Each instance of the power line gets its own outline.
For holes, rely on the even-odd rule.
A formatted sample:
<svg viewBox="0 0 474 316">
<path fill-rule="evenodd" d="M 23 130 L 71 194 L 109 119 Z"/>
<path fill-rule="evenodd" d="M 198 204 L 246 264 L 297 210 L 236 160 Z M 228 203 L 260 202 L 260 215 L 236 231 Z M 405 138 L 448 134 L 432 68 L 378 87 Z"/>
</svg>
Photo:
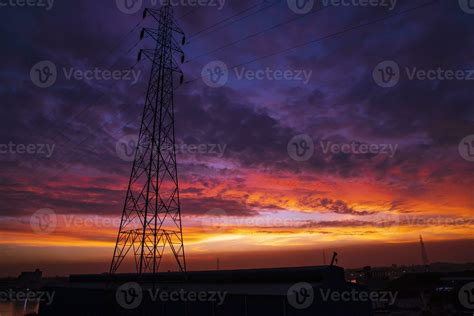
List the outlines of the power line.
<svg viewBox="0 0 474 316">
<path fill-rule="evenodd" d="M 78 148 L 88 141 L 97 132 L 105 126 L 99 125 L 100 126 L 96 129 L 95 129 L 87 136 L 81 141 L 79 143 L 75 143 L 73 148 L 70 149 L 74 149 Z M 83 154 L 75 157 L 78 160 L 85 157 L 86 156 L 90 155 L 91 153 L 99 156 L 99 153 L 95 152 L 94 149 L 98 146 L 94 146 L 86 152 L 83 152 Z M 48 177 L 55 177 L 69 169 L 66 167 L 59 169 L 56 171 L 58 172 L 48 175 Z M 65 162 L 67 157 L 68 158 L 74 155 L 74 151 L 69 154 L 64 155 L 59 159 Z M 137 115 L 139 116 L 135 117 L 129 121 L 124 124 L 125 126 L 135 121 L 135 120 L 139 120 L 141 115 Z M 73 142 L 70 140 L 64 144 L 62 145 L 64 146 Z"/>
<path fill-rule="evenodd" d="M 285 52 L 312 44 L 341 35 L 345 33 L 387 20 L 392 18 L 406 14 L 422 8 L 428 6 L 437 2 L 437 0 L 432 0 L 425 3 L 396 13 L 392 14 L 364 23 L 346 28 L 340 31 L 329 34 L 322 37 L 287 48 L 286 49 L 269 54 L 238 64 L 229 68 L 232 69 L 255 62 L 266 58 L 278 55 Z M 81 145 L 87 141 L 92 135 L 91 133 L 90 135 L 76 145 L 76 147 Z M 206 76 L 202 76 L 186 82 L 184 83 L 188 84 L 205 77 Z M 134 121 L 132 120 L 128 122 L 127 121 L 126 125 Z M 103 127 L 99 125 L 99 127 L 96 131 Z M 93 152 L 92 150 L 88 152 Z M 80 156 L 82 157 L 86 155 Z"/>
<path fill-rule="evenodd" d="M 124 40 L 130 36 L 144 21 L 144 19 L 143 19 L 139 22 L 126 33 L 118 39 L 116 46 L 115 44 L 112 49 L 108 51 L 108 52 L 97 64 L 101 64 L 109 57 L 122 45 Z M 198 7 L 191 10 L 179 17 L 177 19 L 181 19 L 195 12 L 202 7 Z M 139 40 L 126 51 L 126 53 L 130 53 L 140 42 L 140 40 Z M 83 111 L 82 111 L 77 115 L 69 119 L 74 118 L 79 116 L 79 115 L 83 113 Z M 116 62 L 109 67 L 112 67 L 118 62 Z"/>
<path fill-rule="evenodd" d="M 75 144 L 74 145 L 73 149 L 78 147 L 82 145 L 92 137 L 97 132 L 105 126 L 99 124 L 98 128 L 95 129 L 87 136 L 81 141 L 79 143 Z M 65 137 L 69 140 L 62 144 L 64 146 L 68 144 L 73 142 L 72 140 L 67 137 L 63 135 Z M 55 174 L 53 174 L 53 177 L 57 175 L 63 171 L 67 170 L 67 168 L 64 168 Z M 88 151 L 88 153 L 92 153 L 98 155 L 100 154 L 98 153 L 93 151 L 94 147 L 92 148 L 93 149 Z M 127 125 L 135 121 L 135 119 L 133 119 L 129 121 L 124 124 Z M 98 90 L 99 93 L 103 95 L 100 96 L 102 97 L 106 96 L 106 94 Z M 87 107 L 82 110 L 81 113 L 91 107 L 87 105 Z M 78 157 L 80 158 L 85 157 L 86 153 L 83 155 Z M 174 91 L 178 90 L 180 88 L 179 87 L 174 89 Z M 66 129 L 64 128 L 62 129 L 61 129 L 60 133 Z M 66 158 L 68 156 L 63 156 L 62 159 Z"/>
<path fill-rule="evenodd" d="M 118 40 L 116 45 L 114 45 L 112 49 L 108 51 L 108 53 L 101 60 L 98 64 L 101 64 L 108 58 L 122 45 L 124 40 L 130 36 L 144 21 L 144 18 L 133 27 L 124 35 Z M 84 113 L 92 107 L 92 105 L 87 105 L 80 110 L 80 111 L 73 115 L 73 110 L 67 112 L 65 116 L 71 116 L 66 120 L 70 121 L 69 120 L 80 117 Z M 204 6 L 200 6 L 190 10 L 184 14 L 177 18 L 182 19 L 187 16 L 195 12 Z M 58 129 L 58 131 L 55 135 L 62 133 L 66 128 L 59 129 L 59 124 L 56 124 L 51 128 L 46 131 L 48 134 L 55 129 Z M 133 44 L 126 52 L 128 54 L 141 42 L 139 40 Z M 110 68 L 116 65 L 118 61 L 109 66 Z M 48 114 L 53 114 L 51 110 Z M 131 68 L 133 69 L 136 64 Z M 82 81 L 81 84 L 85 84 Z"/>
<path fill-rule="evenodd" d="M 101 64 L 115 52 L 133 32 L 137 30 L 140 25 L 145 21 L 143 19 L 139 22 L 123 35 L 118 40 L 107 53 L 97 64 Z M 53 137 L 53 141 L 57 141 L 57 136 L 62 136 L 68 140 L 61 145 L 65 146 L 73 141 L 66 136 L 61 133 L 66 130 L 67 127 L 60 128 L 59 124 L 55 124 L 45 132 L 49 134 L 55 129 L 57 129 Z M 66 122 L 79 117 L 89 109 L 93 106 L 91 104 L 84 106 L 80 111 L 68 118 Z M 199 6 L 201 7 L 195 8 L 177 18 L 181 19 L 195 12 L 203 6 Z M 76 143 L 74 149 L 86 142 L 94 134 L 90 133 L 84 140 L 77 144 Z M 128 53 L 135 48 L 140 41 L 139 41 L 126 51 Z M 103 97 L 107 94 L 101 92 L 100 90 L 96 90 L 102 95 L 99 97 Z M 74 111 L 67 111 L 66 116 L 71 115 Z M 99 131 L 103 126 L 101 125 L 92 133 Z M 111 67 L 117 64 L 118 60 L 110 66 Z M 30 135 L 33 135 L 33 133 L 30 129 Z M 45 114 L 52 114 L 52 111 Z M 78 84 L 86 84 L 82 82 Z M 126 124 L 133 122 L 132 120 Z"/>
<path fill-rule="evenodd" d="M 186 17 L 195 12 L 201 8 L 203 7 L 201 6 L 197 6 L 199 7 L 190 10 L 186 13 L 177 18 L 178 19 L 184 19 L 182 18 Z"/>
<path fill-rule="evenodd" d="M 96 64 L 100 64 L 104 63 L 107 58 L 111 57 L 114 52 L 122 45 L 124 40 L 130 36 L 142 23 L 144 21 L 140 21 L 142 22 L 137 23 L 131 30 L 124 35 L 118 40 L 116 45 L 114 45 L 112 49 L 108 51 L 108 53 Z M 79 117 L 80 116 L 92 106 L 88 105 L 83 108 L 78 112 L 75 114 L 73 114 L 74 110 L 74 108 L 66 113 L 66 117 L 67 116 L 73 115 L 72 116 L 68 118 L 68 120 Z M 59 125 L 55 123 L 55 125 L 46 131 L 46 133 L 49 133 L 55 129 L 59 129 Z M 85 85 L 85 83 L 81 81 L 81 82 L 76 85 L 73 86 Z M 48 113 L 46 113 L 47 116 L 51 114 L 52 114 L 52 110 Z M 115 62 L 115 63 L 109 67 L 113 67 L 118 61 Z M 65 129 L 64 128 L 59 131 L 59 133 L 63 131 Z"/>
<path fill-rule="evenodd" d="M 303 15 L 298 16 L 287 21 L 279 23 L 270 27 L 244 37 L 240 39 L 222 46 L 207 52 L 199 55 L 185 62 L 188 63 L 192 62 L 202 57 L 209 55 L 218 51 L 235 45 L 236 44 L 249 39 L 253 37 L 257 36 L 271 30 L 278 28 L 284 25 L 289 24 L 306 17 L 310 15 L 321 11 L 328 8 L 329 7 L 322 7 L 324 8 L 317 9 Z"/>
<path fill-rule="evenodd" d="M 327 35 L 314 40 L 299 44 L 289 48 L 266 55 L 235 65 L 229 68 L 231 69 L 235 68 L 255 62 L 260 60 L 280 54 L 291 50 L 324 40 L 343 34 L 350 31 L 370 25 L 376 23 L 386 20 L 390 18 L 402 15 L 421 8 L 428 5 L 432 4 L 437 1 L 434 0 L 427 3 L 393 14 L 384 17 L 365 23 L 347 28 L 343 30 L 333 33 Z M 198 77 L 189 81 L 185 82 L 187 84 L 196 81 L 206 76 L 201 76 L 203 77 Z M 79 145 L 88 139 L 87 137 L 84 141 L 79 144 Z"/>
<path fill-rule="evenodd" d="M 107 58 L 111 57 L 116 50 L 121 47 L 124 42 L 133 32 L 137 30 L 144 21 L 144 18 L 139 22 L 126 33 L 120 37 L 116 44 L 107 53 L 97 64 L 103 64 Z M 67 119 L 67 121 L 79 117 L 93 106 L 89 104 L 84 107 L 78 112 Z M 48 134 L 55 129 L 58 129 L 57 133 L 55 133 L 55 136 L 62 133 L 66 128 L 59 129 L 59 125 L 55 124 L 54 126 L 46 131 Z M 197 11 L 200 7 L 195 8 L 177 18 L 181 19 Z M 131 52 L 140 42 L 140 39 L 126 51 L 127 54 Z M 111 68 L 116 65 L 119 62 L 117 61 L 108 67 Z M 73 114 L 73 111 L 67 111 L 66 116 Z M 48 114 L 53 114 L 51 110 Z M 81 82 L 80 84 L 86 84 Z"/>
<path fill-rule="evenodd" d="M 363 27 L 381 22 L 389 19 L 395 17 L 403 15 L 422 8 L 428 6 L 437 2 L 437 0 L 433 0 L 423 4 L 383 17 L 364 23 L 344 29 L 340 31 L 329 34 L 307 42 L 301 43 L 297 45 L 275 52 L 247 61 L 230 67 L 230 69 L 236 68 L 245 65 L 253 63 L 257 61 L 278 55 L 282 53 L 290 51 L 294 49 L 302 47 L 325 40 Z M 94 133 L 90 133 L 87 137 L 77 144 L 76 144 L 74 148 L 80 146 L 92 137 Z M 201 76 L 189 81 L 185 82 L 186 84 L 191 83 L 195 81 L 205 77 L 206 76 Z M 98 131 L 103 127 L 101 124 L 94 132 Z M 134 119 L 124 124 L 127 125 L 134 121 Z M 95 147 L 94 147 L 88 152 L 94 152 L 92 153 L 99 154 L 92 151 Z M 59 171 L 58 174 L 61 173 L 63 171 Z M 63 170 L 67 170 L 64 167 Z M 79 157 L 86 156 L 83 155 Z"/>
<path fill-rule="evenodd" d="M 83 140 L 78 143 L 74 143 L 71 139 L 62 145 L 64 146 L 72 142 L 74 146 L 72 149 L 75 149 L 81 146 L 89 140 L 91 139 L 91 137 L 95 136 L 95 133 L 102 129 L 104 126 L 100 124 L 99 124 L 98 128 L 95 129 L 86 136 Z M 99 156 L 99 153 L 95 152 L 94 149 L 98 147 L 97 146 L 93 146 L 93 147 L 86 152 L 85 152 L 81 155 L 77 156 L 76 159 L 80 159 L 86 156 L 91 153 Z M 124 123 L 123 125 L 126 126 L 134 122 L 136 122 L 136 120 L 140 120 L 140 119 L 142 115 L 141 112 L 139 115 Z M 62 168 L 52 175 L 49 175 L 49 177 L 54 177 L 60 174 L 68 169 L 69 168 Z M 63 155 L 62 159 L 64 160 L 70 156 L 75 154 L 72 151 L 70 155 Z M 180 90 L 179 89 L 179 87 L 174 89 L 174 91 Z M 117 141 L 113 136 L 110 137 L 114 138 Z"/>
<path fill-rule="evenodd" d="M 388 15 L 384 17 L 376 19 L 372 21 L 347 28 L 340 31 L 329 34 L 322 37 L 317 38 L 310 41 L 298 44 L 294 46 L 259 57 L 230 67 L 232 69 L 246 65 L 271 57 L 302 47 L 335 37 L 342 34 L 361 28 L 387 20 L 394 17 L 400 16 L 433 4 L 438 2 L 438 0 L 432 0 L 423 4 L 407 9 L 403 10 L 400 12 Z M 197 80 L 207 77 L 206 75 L 185 82 L 185 84 L 191 83 Z"/>
<path fill-rule="evenodd" d="M 260 2 L 233 15 L 220 21 L 205 28 L 191 35 L 189 39 L 203 36 L 222 29 L 236 23 L 241 21 L 244 19 L 256 14 L 269 8 L 275 5 L 282 0 L 278 0 L 273 3 L 272 4 L 243 17 L 232 22 L 226 25 L 221 28 L 216 29 L 199 36 L 199 34 L 200 34 L 221 24 L 232 19 L 237 16 L 241 15 L 241 14 L 251 10 L 256 7 L 257 7 L 266 2 L 267 2 L 267 0 L 263 0 L 265 1 Z"/>
</svg>

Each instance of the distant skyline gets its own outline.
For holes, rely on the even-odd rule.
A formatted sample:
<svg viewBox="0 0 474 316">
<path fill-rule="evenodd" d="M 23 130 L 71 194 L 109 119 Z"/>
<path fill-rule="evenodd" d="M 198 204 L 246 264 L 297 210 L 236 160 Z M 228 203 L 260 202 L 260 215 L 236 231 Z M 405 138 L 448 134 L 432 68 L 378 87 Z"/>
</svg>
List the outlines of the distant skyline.
<svg viewBox="0 0 474 316">
<path fill-rule="evenodd" d="M 186 61 L 182 66 L 186 83 L 175 90 L 178 161 L 185 246 L 189 269 L 213 269 L 219 256 L 221 269 L 322 264 L 322 252 L 325 248 L 328 263 L 333 250 L 340 252 L 340 264 L 346 268 L 368 265 L 421 264 L 419 235 L 423 235 L 430 262 L 474 262 L 474 164 L 468 143 L 474 139 L 474 107 L 472 103 L 472 82 L 464 78 L 446 79 L 447 72 L 467 74 L 474 66 L 472 59 L 474 17 L 455 1 L 397 1 L 395 7 L 316 7 L 308 16 L 293 12 L 286 2 L 226 1 L 222 7 L 175 7 L 175 16 L 187 34 Z M 140 28 L 151 21 L 141 22 L 141 11 L 127 15 L 118 8 L 115 1 L 56 1 L 51 8 L 5 7 L 0 10 L 0 26 L 3 42 L 0 76 L 0 165 L 0 277 L 39 268 L 49 275 L 107 272 L 111 261 L 131 167 L 131 147 L 139 129 L 150 65 L 144 61 L 135 66 L 138 49 L 150 45 L 145 39 L 138 44 Z M 58 73 L 47 88 L 34 79 L 41 67 L 52 64 Z M 217 69 L 229 68 L 225 81 L 213 82 L 201 77 Z M 248 17 L 224 27 L 229 20 L 207 31 L 200 31 L 243 10 Z"/>
</svg>

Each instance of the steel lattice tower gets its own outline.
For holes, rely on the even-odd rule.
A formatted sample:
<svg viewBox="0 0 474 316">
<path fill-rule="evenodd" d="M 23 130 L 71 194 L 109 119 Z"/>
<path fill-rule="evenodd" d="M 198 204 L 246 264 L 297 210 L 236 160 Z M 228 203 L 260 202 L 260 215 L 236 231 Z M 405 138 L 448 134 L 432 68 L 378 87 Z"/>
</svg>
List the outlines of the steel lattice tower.
<svg viewBox="0 0 474 316">
<path fill-rule="evenodd" d="M 159 9 L 145 9 L 144 18 L 151 16 L 157 23 L 157 29 L 143 28 L 140 38 L 151 37 L 156 44 L 154 49 L 140 49 L 138 60 L 145 55 L 152 63 L 151 71 L 143 114 L 134 160 L 112 262 L 109 273 L 116 273 L 126 256 L 133 256 L 137 273 L 157 273 L 166 249 L 171 249 L 181 273 L 186 271 L 186 265 L 182 229 L 175 141 L 173 90 L 173 73 L 180 73 L 182 82 L 182 73 L 174 58 L 174 54 L 178 53 L 184 61 L 184 54 L 174 37 L 178 34 L 183 36 L 182 45 L 185 41 L 184 34 L 174 19 L 171 6 L 167 5 Z"/>
</svg>

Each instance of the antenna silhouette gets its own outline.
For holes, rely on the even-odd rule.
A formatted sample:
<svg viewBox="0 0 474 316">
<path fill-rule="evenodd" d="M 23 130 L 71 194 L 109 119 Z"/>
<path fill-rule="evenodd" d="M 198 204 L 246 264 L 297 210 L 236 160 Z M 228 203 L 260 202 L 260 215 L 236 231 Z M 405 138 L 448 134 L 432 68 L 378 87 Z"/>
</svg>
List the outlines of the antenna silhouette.
<svg viewBox="0 0 474 316">
<path fill-rule="evenodd" d="M 333 252 L 333 256 L 331 262 L 331 266 L 333 266 L 338 263 L 338 254 L 337 252 Z"/>
<path fill-rule="evenodd" d="M 143 28 L 139 38 L 151 37 L 154 41 L 155 49 L 140 49 L 138 56 L 139 61 L 143 55 L 150 60 L 152 65 L 142 120 L 133 164 L 112 262 L 109 273 L 115 273 L 127 256 L 133 257 L 137 274 L 158 272 L 166 247 L 172 251 L 179 270 L 185 273 L 186 265 L 182 229 L 177 166 L 176 159 L 173 90 L 173 73 L 179 73 L 182 78 L 182 73 L 174 58 L 175 52 L 183 59 L 184 54 L 174 36 L 176 34 L 181 35 L 184 43 L 184 33 L 174 19 L 171 6 L 167 5 L 159 9 L 145 9 L 143 18 L 150 16 L 157 22 L 157 29 Z"/>
</svg>

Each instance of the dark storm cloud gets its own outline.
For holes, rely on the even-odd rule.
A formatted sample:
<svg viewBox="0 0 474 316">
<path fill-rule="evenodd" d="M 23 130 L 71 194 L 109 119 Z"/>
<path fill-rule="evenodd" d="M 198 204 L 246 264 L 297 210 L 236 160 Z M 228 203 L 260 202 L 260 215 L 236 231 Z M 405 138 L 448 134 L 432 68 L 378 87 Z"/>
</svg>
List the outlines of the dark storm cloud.
<svg viewBox="0 0 474 316">
<path fill-rule="evenodd" d="M 373 212 L 363 211 L 359 211 L 355 210 L 351 207 L 348 206 L 346 202 L 339 200 L 334 200 L 326 198 L 318 198 L 311 201 L 310 200 L 310 204 L 315 208 L 323 208 L 334 213 L 339 214 L 361 215 L 361 216 L 374 214 Z"/>
<path fill-rule="evenodd" d="M 121 208 L 123 203 L 123 195 L 126 191 L 114 191 L 106 189 L 98 188 L 63 187 L 59 188 L 45 187 L 43 191 L 39 192 L 22 190 L 23 188 L 18 185 L 18 189 L 12 188 L 0 190 L 0 198 L 4 203 L 0 211 L 0 216 L 29 216 L 40 209 L 51 209 L 58 214 L 66 214 L 70 213 L 81 214 L 113 215 L 117 215 L 117 210 Z"/>
</svg>

